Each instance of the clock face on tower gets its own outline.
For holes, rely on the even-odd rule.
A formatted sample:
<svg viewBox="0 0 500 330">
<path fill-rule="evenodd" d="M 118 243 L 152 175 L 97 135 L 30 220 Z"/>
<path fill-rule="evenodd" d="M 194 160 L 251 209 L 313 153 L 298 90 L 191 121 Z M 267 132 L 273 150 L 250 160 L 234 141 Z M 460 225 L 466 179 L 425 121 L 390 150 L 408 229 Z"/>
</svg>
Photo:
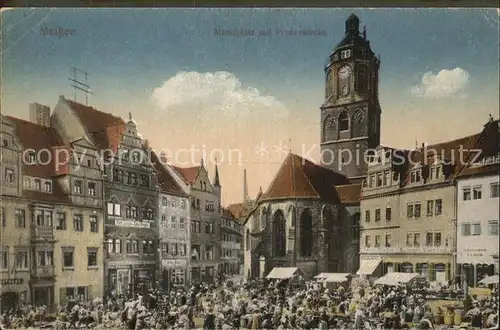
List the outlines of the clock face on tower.
<svg viewBox="0 0 500 330">
<path fill-rule="evenodd" d="M 341 67 L 338 72 L 338 75 L 340 79 L 345 79 L 349 77 L 351 73 L 351 69 L 350 66 L 346 66 L 348 65 Z"/>
</svg>

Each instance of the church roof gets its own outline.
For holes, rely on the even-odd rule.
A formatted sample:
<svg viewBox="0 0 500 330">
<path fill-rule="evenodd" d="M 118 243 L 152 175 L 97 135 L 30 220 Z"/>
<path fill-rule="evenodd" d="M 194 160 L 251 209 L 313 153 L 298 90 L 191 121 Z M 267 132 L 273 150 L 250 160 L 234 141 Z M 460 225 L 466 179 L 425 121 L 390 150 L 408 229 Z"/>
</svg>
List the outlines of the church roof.
<svg viewBox="0 0 500 330">
<path fill-rule="evenodd" d="M 348 179 L 343 175 L 316 164 L 290 152 L 284 161 L 266 192 L 262 194 L 259 202 L 280 199 L 303 198 L 309 198 L 318 199 L 333 203 L 339 203 L 340 199 L 336 191 L 333 187 L 337 185 L 349 184 Z"/>
</svg>

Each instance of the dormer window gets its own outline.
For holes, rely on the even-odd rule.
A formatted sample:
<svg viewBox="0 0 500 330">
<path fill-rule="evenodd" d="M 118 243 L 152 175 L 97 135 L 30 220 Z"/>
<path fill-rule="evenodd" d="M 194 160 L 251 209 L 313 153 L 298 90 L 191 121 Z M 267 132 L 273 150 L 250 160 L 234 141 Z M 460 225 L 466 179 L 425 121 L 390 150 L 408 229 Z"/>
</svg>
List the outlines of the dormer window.
<svg viewBox="0 0 500 330">
<path fill-rule="evenodd" d="M 439 179 L 441 175 L 442 167 L 441 165 L 437 166 L 436 165 L 435 171 L 436 169 L 435 178 L 438 179 Z"/>
<path fill-rule="evenodd" d="M 341 59 L 345 59 L 350 58 L 351 54 L 351 50 L 345 50 L 341 52 Z"/>
<path fill-rule="evenodd" d="M 373 163 L 374 159 L 375 155 L 374 157 L 374 152 L 373 150 L 369 150 L 367 154 L 367 162 L 369 163 Z"/>
<path fill-rule="evenodd" d="M 50 182 L 45 182 L 44 185 L 44 191 L 47 192 L 51 192 L 52 190 L 52 186 Z"/>
<path fill-rule="evenodd" d="M 417 183 L 421 181 L 421 171 L 419 170 L 415 170 L 417 171 L 412 171 L 410 175 L 410 182 L 413 183 Z"/>
<path fill-rule="evenodd" d="M 386 151 L 385 153 L 385 157 L 386 159 L 390 159 L 391 157 L 391 152 L 390 151 Z"/>
</svg>

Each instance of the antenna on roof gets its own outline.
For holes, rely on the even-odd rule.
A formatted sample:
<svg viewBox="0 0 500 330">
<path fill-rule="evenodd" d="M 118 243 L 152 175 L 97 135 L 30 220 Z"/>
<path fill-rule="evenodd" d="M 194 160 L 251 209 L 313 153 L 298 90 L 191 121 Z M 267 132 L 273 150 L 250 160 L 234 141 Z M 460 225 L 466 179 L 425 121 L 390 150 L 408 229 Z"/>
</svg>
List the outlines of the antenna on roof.
<svg viewBox="0 0 500 330">
<path fill-rule="evenodd" d="M 88 84 L 88 74 L 87 72 L 82 70 L 75 67 L 72 67 L 73 78 L 69 77 L 68 79 L 73 83 L 71 85 L 74 89 L 74 100 L 76 103 L 77 90 L 79 90 L 85 93 L 85 104 L 88 105 L 88 94 L 92 94 L 91 88 Z M 78 79 L 83 73 L 84 77 L 84 81 L 82 81 Z M 76 74 L 79 73 L 79 75 Z"/>
</svg>

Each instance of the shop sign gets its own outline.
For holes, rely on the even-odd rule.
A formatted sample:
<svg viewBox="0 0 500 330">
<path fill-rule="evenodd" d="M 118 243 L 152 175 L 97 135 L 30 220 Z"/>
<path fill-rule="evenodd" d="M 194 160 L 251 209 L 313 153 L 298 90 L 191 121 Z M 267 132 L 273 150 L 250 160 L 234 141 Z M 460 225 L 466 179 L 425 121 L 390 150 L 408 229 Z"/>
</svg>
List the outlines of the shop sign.
<svg viewBox="0 0 500 330">
<path fill-rule="evenodd" d="M 119 227 L 124 227 L 143 228 L 150 228 L 150 224 L 149 222 L 145 222 L 129 220 L 115 220 L 115 225 Z"/>
<path fill-rule="evenodd" d="M 23 284 L 24 280 L 21 278 L 17 278 L 12 279 L 2 279 L 0 282 L 3 285 L 18 285 Z"/>
<path fill-rule="evenodd" d="M 183 259 L 163 259 L 162 262 L 162 267 L 167 268 L 182 267 L 186 267 L 187 265 L 187 261 Z"/>
<path fill-rule="evenodd" d="M 484 252 L 487 252 L 487 249 L 464 249 L 464 253 L 465 251 L 468 257 L 482 257 L 484 254 Z"/>
</svg>

